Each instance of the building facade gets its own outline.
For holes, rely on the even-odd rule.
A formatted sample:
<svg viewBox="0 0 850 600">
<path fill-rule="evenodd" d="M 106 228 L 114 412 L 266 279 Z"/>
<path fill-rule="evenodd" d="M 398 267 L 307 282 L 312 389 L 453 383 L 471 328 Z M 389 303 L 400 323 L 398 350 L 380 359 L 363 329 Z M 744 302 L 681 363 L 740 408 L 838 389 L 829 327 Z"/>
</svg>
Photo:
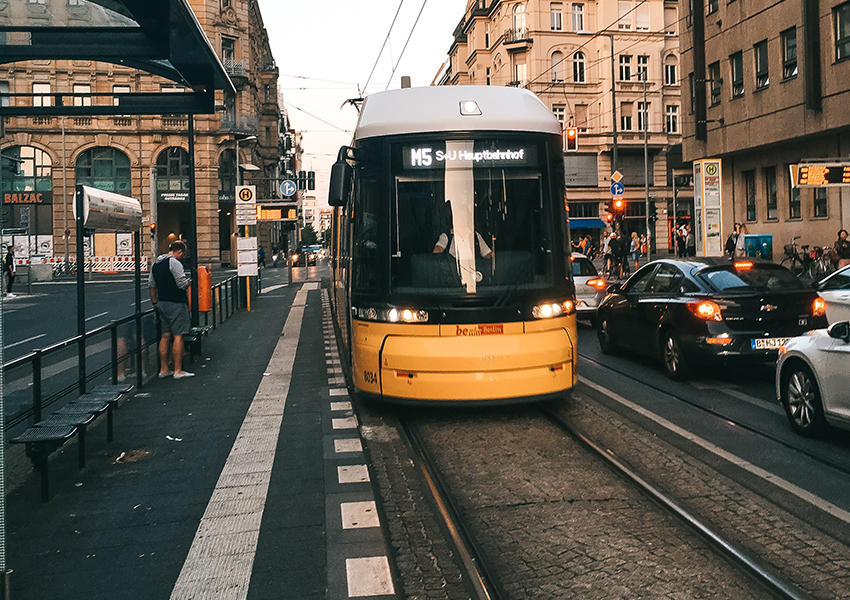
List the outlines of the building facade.
<svg viewBox="0 0 850 600">
<path fill-rule="evenodd" d="M 75 185 L 84 184 L 140 199 L 146 228 L 152 234 L 143 243 L 144 253 L 151 256 L 163 251 L 171 241 L 187 238 L 191 231 L 188 115 L 150 115 L 119 117 L 6 117 L 4 138 L 0 138 L 0 190 L 3 194 L 3 229 L 27 229 L 39 241 L 34 253 L 61 258 L 75 255 L 72 208 Z M 217 92 L 217 114 L 194 116 L 194 194 L 197 216 L 198 263 L 215 268 L 231 262 L 231 247 L 235 230 L 234 191 L 239 167 L 247 184 L 257 184 L 259 198 L 275 198 L 285 139 L 291 133 L 279 99 L 278 72 L 256 0 L 190 0 L 193 11 L 235 86 L 236 96 Z M 142 92 L 167 93 L 181 89 L 178 83 L 138 70 L 92 61 L 44 61 L 13 63 L 0 67 L 0 101 L 39 105 L 55 102 L 52 93 L 74 94 L 74 104 L 81 106 L 112 101 L 115 94 Z M 113 256 L 132 253 L 127 235 L 95 234 L 93 256 Z M 86 22 L 87 12 L 98 8 L 91 3 L 62 3 L 50 9 L 69 13 L 60 17 Z M 39 3 L 18 6 L 27 13 L 15 18 L 40 19 Z M 33 94 L 27 99 L 3 94 Z M 269 239 L 273 234 L 270 223 L 264 235 Z"/>
<path fill-rule="evenodd" d="M 605 229 L 605 209 L 612 196 L 612 173 L 621 172 L 627 204 L 622 226 L 626 232 L 646 232 L 647 207 L 658 214 L 658 221 L 649 227 L 658 252 L 672 249 L 673 206 L 684 221 L 691 218 L 692 192 L 688 166 L 681 163 L 681 125 L 682 103 L 678 41 L 678 5 L 672 0 L 587 0 L 556 2 L 537 0 L 514 1 L 470 0 L 465 15 L 456 28 L 448 66 L 440 83 L 447 85 L 508 85 L 529 88 L 549 107 L 565 128 L 576 127 L 580 135 L 576 152 L 565 152 L 567 196 L 573 233 L 591 233 L 596 239 Z M 673 170 L 683 169 L 686 175 L 680 179 L 674 203 Z"/>
<path fill-rule="evenodd" d="M 787 244 L 798 235 L 801 243 L 813 245 L 832 244 L 839 228 L 850 228 L 850 195 L 846 187 L 797 188 L 793 185 L 790 167 L 808 159 L 847 162 L 850 148 L 850 2 L 801 0 L 782 2 L 774 0 L 682 2 L 682 63 L 688 99 L 684 123 L 683 153 L 686 160 L 709 158 L 722 160 L 723 236 L 728 235 L 736 221 L 744 224 L 750 233 L 772 234 L 774 248 Z"/>
</svg>

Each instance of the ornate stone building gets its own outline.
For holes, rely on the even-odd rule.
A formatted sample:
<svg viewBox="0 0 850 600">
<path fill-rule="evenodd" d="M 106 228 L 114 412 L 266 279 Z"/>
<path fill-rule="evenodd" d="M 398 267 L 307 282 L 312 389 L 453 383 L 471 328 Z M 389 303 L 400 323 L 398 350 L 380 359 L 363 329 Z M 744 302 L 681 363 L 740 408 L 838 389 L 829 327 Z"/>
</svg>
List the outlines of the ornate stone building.
<svg viewBox="0 0 850 600">
<path fill-rule="evenodd" d="M 61 257 L 75 252 L 74 245 L 72 207 L 75 184 L 85 184 L 141 199 L 146 224 L 156 223 L 156 234 L 142 244 L 148 256 L 162 251 L 171 241 L 189 236 L 190 228 L 189 148 L 187 114 L 106 117 L 6 117 L 4 138 L 0 138 L 0 190 L 5 200 L 3 228 L 17 228 L 28 221 L 31 233 L 38 234 L 38 253 Z M 292 137 L 278 92 L 278 72 L 257 0 L 189 0 L 199 23 L 236 87 L 235 97 L 217 92 L 217 114 L 194 116 L 195 190 L 197 221 L 198 263 L 215 268 L 230 262 L 231 236 L 235 230 L 234 197 L 238 163 L 243 171 L 245 184 L 257 184 L 259 198 L 275 198 L 282 155 L 290 156 L 283 142 Z M 113 64 L 84 61 L 33 61 L 6 64 L 0 67 L 0 103 L 55 103 L 61 94 L 73 94 L 73 103 L 82 106 L 114 101 L 115 94 L 140 92 L 167 93 L 181 89 L 179 84 L 153 74 Z M 13 3 L 22 13 L 13 19 L 39 20 L 48 10 L 52 19 L 86 21 L 98 6 L 92 3 L 52 2 L 48 5 Z M 95 256 L 112 256 L 130 252 L 126 235 L 96 234 L 93 251 Z M 269 224 L 260 235 L 269 246 L 277 232 Z M 33 94 L 24 99 L 13 94 Z"/>
<path fill-rule="evenodd" d="M 647 195 L 659 214 L 655 234 L 658 250 L 666 251 L 672 243 L 669 233 L 673 219 L 673 170 L 688 166 L 681 164 L 681 124 L 682 104 L 678 44 L 678 6 L 674 0 L 576 0 L 568 2 L 542 1 L 469 0 L 465 15 L 456 28 L 448 66 L 440 82 L 445 85 L 517 85 L 531 90 L 549 107 L 565 127 L 578 127 L 579 135 L 578 151 L 565 153 L 571 226 L 578 233 L 591 233 L 598 237 L 611 191 L 615 146 L 617 154 L 616 170 L 623 174 L 627 204 L 623 225 L 626 231 L 645 232 Z M 692 189 L 687 175 L 677 184 L 685 193 L 677 193 L 676 207 L 680 216 L 689 218 L 692 207 Z M 644 160 L 644 129 L 646 133 L 647 165 Z M 645 166 L 648 172 L 648 189 L 645 185 Z"/>
</svg>

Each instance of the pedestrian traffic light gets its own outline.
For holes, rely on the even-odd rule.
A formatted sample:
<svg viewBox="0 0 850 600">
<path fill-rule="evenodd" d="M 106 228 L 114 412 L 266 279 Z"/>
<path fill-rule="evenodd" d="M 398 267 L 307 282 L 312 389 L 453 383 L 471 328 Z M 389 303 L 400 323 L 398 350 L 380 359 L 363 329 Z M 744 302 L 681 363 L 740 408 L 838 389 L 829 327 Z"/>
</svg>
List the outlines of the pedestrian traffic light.
<svg viewBox="0 0 850 600">
<path fill-rule="evenodd" d="M 308 172 L 307 173 L 307 189 L 310 190 L 315 190 L 315 173 L 314 171 L 310 171 Z"/>
<path fill-rule="evenodd" d="M 578 148 L 578 129 L 575 127 L 568 127 L 565 132 L 566 136 L 566 151 L 571 152 L 577 152 Z"/>
<path fill-rule="evenodd" d="M 651 223 L 655 223 L 658 218 L 658 214 L 656 205 L 654 201 L 650 201 L 649 220 Z"/>
</svg>

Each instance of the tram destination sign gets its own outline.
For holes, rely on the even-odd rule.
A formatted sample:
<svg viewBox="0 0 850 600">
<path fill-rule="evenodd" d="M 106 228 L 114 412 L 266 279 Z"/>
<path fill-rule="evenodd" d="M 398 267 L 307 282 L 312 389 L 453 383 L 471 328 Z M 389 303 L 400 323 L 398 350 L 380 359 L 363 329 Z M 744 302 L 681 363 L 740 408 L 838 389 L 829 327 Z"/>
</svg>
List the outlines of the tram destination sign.
<svg viewBox="0 0 850 600">
<path fill-rule="evenodd" d="M 829 187 L 850 186 L 850 162 L 835 162 L 833 163 L 803 163 L 799 164 L 797 170 L 796 185 L 799 187 Z"/>
<path fill-rule="evenodd" d="M 404 169 L 432 169 L 482 167 L 521 167 L 537 164 L 537 148 L 533 144 L 527 147 L 522 144 L 491 145 L 491 144 L 462 147 L 466 144 L 454 144 L 448 143 L 405 145 L 402 149 Z"/>
</svg>

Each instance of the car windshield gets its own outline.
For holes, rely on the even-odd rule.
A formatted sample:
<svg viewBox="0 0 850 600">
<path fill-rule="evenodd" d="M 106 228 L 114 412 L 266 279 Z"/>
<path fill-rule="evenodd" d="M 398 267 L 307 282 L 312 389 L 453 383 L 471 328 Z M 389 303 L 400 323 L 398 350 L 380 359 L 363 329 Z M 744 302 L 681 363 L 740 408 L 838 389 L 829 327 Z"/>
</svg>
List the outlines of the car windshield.
<svg viewBox="0 0 850 600">
<path fill-rule="evenodd" d="M 778 265 L 764 264 L 752 264 L 754 265 L 742 268 L 736 268 L 732 265 L 704 270 L 699 273 L 699 277 L 708 282 L 711 287 L 718 291 L 727 292 L 773 291 L 800 290 L 806 288 L 790 270 Z"/>
<path fill-rule="evenodd" d="M 850 269 L 845 269 L 838 272 L 822 283 L 820 289 L 821 291 L 840 290 L 850 290 Z"/>
<path fill-rule="evenodd" d="M 572 272 L 574 277 L 593 277 L 599 274 L 596 268 L 590 260 L 586 258 L 576 257 L 572 257 Z"/>
</svg>

